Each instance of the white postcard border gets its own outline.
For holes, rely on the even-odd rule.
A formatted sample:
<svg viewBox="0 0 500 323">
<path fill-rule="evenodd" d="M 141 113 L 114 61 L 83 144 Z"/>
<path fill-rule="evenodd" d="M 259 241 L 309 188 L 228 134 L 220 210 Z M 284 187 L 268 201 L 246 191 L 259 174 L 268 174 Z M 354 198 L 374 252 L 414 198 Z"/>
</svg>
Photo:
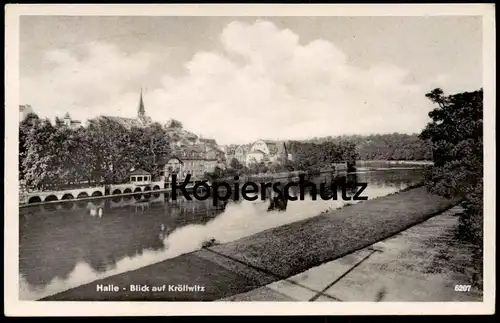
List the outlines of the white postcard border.
<svg viewBox="0 0 500 323">
<path fill-rule="evenodd" d="M 5 8 L 5 51 L 6 55 L 5 66 L 5 111 L 5 158 L 4 221 L 5 227 L 4 260 L 4 303 L 6 316 L 82 316 L 223 315 L 367 315 L 394 314 L 494 314 L 495 258 L 495 168 L 496 153 L 494 143 L 495 127 L 495 43 L 494 4 L 466 4 L 344 5 L 266 5 L 256 4 L 222 5 L 218 4 L 208 5 L 193 4 L 189 5 L 82 5 L 55 5 L 33 4 L 29 5 L 7 4 Z M 18 213 L 18 114 L 16 110 L 19 104 L 19 15 L 38 15 L 167 16 L 374 16 L 415 16 L 470 15 L 483 16 L 484 144 L 484 200 L 484 283 L 483 302 L 442 302 L 438 303 L 390 302 L 373 303 L 367 302 L 323 302 L 319 303 L 303 302 L 298 307 L 296 302 L 104 302 L 40 302 L 19 300 L 19 249 L 18 232 L 19 228 Z"/>
</svg>

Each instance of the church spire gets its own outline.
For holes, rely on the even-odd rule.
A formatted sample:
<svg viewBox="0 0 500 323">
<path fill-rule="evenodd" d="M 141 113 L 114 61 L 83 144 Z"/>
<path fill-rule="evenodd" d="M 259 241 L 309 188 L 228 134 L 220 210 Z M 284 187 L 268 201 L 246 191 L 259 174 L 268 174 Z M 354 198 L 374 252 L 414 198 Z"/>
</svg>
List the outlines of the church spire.
<svg viewBox="0 0 500 323">
<path fill-rule="evenodd" d="M 142 92 L 142 88 L 141 87 L 140 98 L 138 113 L 139 118 L 140 117 L 144 117 L 145 115 L 145 110 L 143 100 Z"/>
</svg>

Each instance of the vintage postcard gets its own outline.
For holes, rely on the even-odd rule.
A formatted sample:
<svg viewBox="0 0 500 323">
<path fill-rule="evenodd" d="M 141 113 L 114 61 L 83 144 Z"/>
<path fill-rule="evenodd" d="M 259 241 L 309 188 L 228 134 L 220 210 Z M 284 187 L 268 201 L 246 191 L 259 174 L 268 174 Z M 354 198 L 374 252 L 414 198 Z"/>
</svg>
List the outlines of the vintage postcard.
<svg viewBox="0 0 500 323">
<path fill-rule="evenodd" d="M 495 71 L 494 5 L 35 5 L 6 5 L 5 229 L 5 307 L 7 316 L 207 315 L 461 314 L 490 314 L 494 312 L 495 258 Z"/>
</svg>

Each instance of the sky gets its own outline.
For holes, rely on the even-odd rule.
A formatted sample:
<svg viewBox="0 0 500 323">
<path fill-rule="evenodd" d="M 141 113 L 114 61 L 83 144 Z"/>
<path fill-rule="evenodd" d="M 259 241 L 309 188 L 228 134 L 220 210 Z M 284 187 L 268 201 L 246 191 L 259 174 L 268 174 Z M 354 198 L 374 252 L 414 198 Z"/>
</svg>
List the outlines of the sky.
<svg viewBox="0 0 500 323">
<path fill-rule="evenodd" d="M 20 23 L 20 104 L 29 104 L 39 116 L 53 119 L 68 112 L 72 118 L 83 121 L 101 115 L 136 117 L 142 87 L 146 112 L 153 120 L 163 123 L 172 118 L 181 121 L 186 129 L 204 137 L 216 139 L 219 144 L 243 144 L 259 139 L 300 139 L 348 134 L 418 133 L 425 127 L 432 104 L 424 94 L 439 86 L 448 94 L 479 89 L 482 85 L 482 17 L 467 16 L 441 17 L 160 17 L 22 16 Z"/>
</svg>

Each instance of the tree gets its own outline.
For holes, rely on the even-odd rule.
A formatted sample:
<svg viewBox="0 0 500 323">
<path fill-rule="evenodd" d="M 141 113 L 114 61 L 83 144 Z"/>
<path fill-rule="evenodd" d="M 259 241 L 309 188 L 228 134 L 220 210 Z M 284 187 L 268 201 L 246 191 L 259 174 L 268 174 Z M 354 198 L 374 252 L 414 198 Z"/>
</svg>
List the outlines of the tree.
<svg viewBox="0 0 500 323">
<path fill-rule="evenodd" d="M 33 120 L 33 125 L 24 139 L 25 153 L 22 166 L 24 171 L 24 177 L 27 187 L 41 189 L 46 185 L 51 183 L 51 179 L 53 179 L 52 173 L 54 165 L 58 158 L 58 156 L 54 154 L 54 150 L 52 148 L 52 141 L 54 138 L 55 130 L 48 119 L 38 121 Z"/>
<path fill-rule="evenodd" d="M 20 123 L 19 128 L 19 171 L 20 179 L 24 179 L 26 170 L 24 163 L 29 149 L 28 142 L 28 137 L 33 129 L 36 128 L 40 121 L 39 117 L 33 113 L 29 113 L 24 120 Z"/>
<path fill-rule="evenodd" d="M 244 165 L 239 162 L 236 158 L 232 158 L 230 164 L 230 168 L 234 169 L 235 170 L 240 170 L 244 168 Z"/>
<path fill-rule="evenodd" d="M 433 152 L 434 167 L 427 177 L 427 186 L 434 193 L 447 197 L 456 196 L 463 199 L 464 213 L 461 218 L 462 224 L 467 230 L 469 237 L 478 242 L 482 242 L 482 232 L 483 210 L 482 200 L 483 188 L 483 89 L 446 96 L 441 89 L 436 89 L 426 95 L 431 101 L 439 106 L 428 114 L 432 120 L 421 133 L 420 138 L 431 141 L 433 145 Z"/>
<path fill-rule="evenodd" d="M 74 175 L 78 182 L 82 181 L 86 181 L 89 186 L 93 180 L 93 176 L 94 166 L 96 163 L 96 157 L 93 152 L 93 148 L 87 136 L 87 129 L 81 127 L 75 131 L 74 136 L 73 145 L 71 149 L 70 155 L 72 168 Z"/>
<path fill-rule="evenodd" d="M 170 153 L 169 141 L 165 131 L 158 122 L 153 124 L 145 128 L 132 128 L 131 133 L 130 152 L 133 156 L 132 160 L 134 164 L 133 166 L 145 169 L 153 174 L 153 176 L 158 176 L 160 172 L 160 166 L 158 163 L 161 156 Z"/>
<path fill-rule="evenodd" d="M 357 155 L 355 143 L 346 140 L 342 140 L 337 142 L 329 141 L 322 141 L 318 143 L 312 142 L 304 142 L 294 141 L 290 142 L 289 146 L 293 156 L 294 156 L 293 161 L 288 161 L 286 167 L 289 169 L 294 169 L 306 171 L 318 171 L 324 168 L 330 168 L 332 163 L 343 162 L 347 162 L 354 163 Z"/>
<path fill-rule="evenodd" d="M 116 121 L 108 119 L 99 118 L 90 121 L 87 130 L 87 136 L 92 152 L 95 157 L 94 173 L 92 177 L 99 181 L 103 179 L 105 183 L 118 183 L 123 181 L 128 175 L 130 164 L 127 163 L 127 158 L 123 159 L 129 143 L 130 135 L 126 128 Z"/>
<path fill-rule="evenodd" d="M 179 121 L 174 119 L 170 119 L 166 124 L 165 127 L 168 128 L 174 128 L 181 129 L 183 128 L 183 124 Z"/>
</svg>

